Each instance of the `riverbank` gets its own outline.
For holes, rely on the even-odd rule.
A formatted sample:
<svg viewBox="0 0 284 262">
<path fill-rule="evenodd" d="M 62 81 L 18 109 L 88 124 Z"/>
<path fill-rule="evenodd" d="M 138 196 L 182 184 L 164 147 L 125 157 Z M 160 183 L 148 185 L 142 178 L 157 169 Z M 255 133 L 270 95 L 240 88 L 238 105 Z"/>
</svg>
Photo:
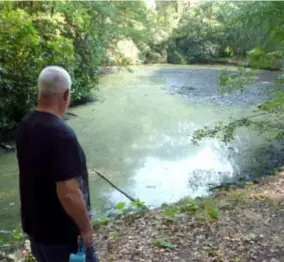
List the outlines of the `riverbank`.
<svg viewBox="0 0 284 262">
<path fill-rule="evenodd" d="M 259 184 L 248 185 L 246 188 L 220 192 L 214 197 L 195 200 L 184 200 L 172 205 L 141 214 L 128 215 L 95 230 L 96 248 L 102 262 L 121 261 L 155 261 L 159 262 L 170 261 L 252 261 L 268 261 L 275 262 L 284 260 L 284 210 L 284 172 L 261 180 Z"/>
<path fill-rule="evenodd" d="M 137 261 L 154 262 L 177 261 L 181 262 L 196 261 L 204 262 L 215 261 L 262 261 L 279 262 L 284 260 L 284 172 L 280 172 L 273 176 L 264 178 L 257 184 L 248 184 L 246 188 L 219 192 L 214 197 L 200 198 L 195 200 L 185 199 L 175 204 L 163 206 L 154 210 L 124 215 L 108 223 L 104 221 L 100 226 L 96 224 L 94 237 L 97 252 L 101 262 L 124 262 Z M 21 261 L 17 259 L 9 261 Z"/>
</svg>

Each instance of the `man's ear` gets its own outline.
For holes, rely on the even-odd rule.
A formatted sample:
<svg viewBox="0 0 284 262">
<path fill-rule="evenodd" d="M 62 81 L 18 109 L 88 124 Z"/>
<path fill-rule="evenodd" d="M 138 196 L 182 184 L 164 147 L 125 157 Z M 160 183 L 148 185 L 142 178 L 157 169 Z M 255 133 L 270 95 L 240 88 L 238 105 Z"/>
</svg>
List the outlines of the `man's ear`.
<svg viewBox="0 0 284 262">
<path fill-rule="evenodd" d="M 68 89 L 65 91 L 64 91 L 63 95 L 64 101 L 68 101 L 69 100 L 70 90 Z"/>
</svg>

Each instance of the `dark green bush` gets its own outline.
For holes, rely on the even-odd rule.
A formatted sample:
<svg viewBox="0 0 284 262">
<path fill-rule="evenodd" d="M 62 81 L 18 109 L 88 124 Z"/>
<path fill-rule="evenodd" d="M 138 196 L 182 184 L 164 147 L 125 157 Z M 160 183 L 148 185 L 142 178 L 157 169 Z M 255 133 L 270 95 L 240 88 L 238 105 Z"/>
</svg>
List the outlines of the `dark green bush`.
<svg viewBox="0 0 284 262">
<path fill-rule="evenodd" d="M 79 99 L 87 95 L 92 87 L 91 82 L 94 78 L 86 67 L 90 65 L 82 57 L 86 49 L 79 50 L 74 44 L 74 40 L 70 37 L 65 36 L 66 26 L 66 21 L 63 13 L 52 14 L 34 11 L 32 15 L 24 9 L 16 8 L 19 6 L 2 3 L 0 14 L 0 49 L 1 53 L 0 60 L 0 67 L 2 71 L 0 82 L 0 128 L 3 133 L 21 119 L 23 115 L 35 105 L 36 99 L 36 83 L 39 72 L 47 65 L 59 65 L 64 67 L 73 75 L 75 91 L 74 98 Z"/>
<path fill-rule="evenodd" d="M 272 51 L 273 52 L 268 52 L 263 49 L 259 48 L 255 48 L 248 52 L 248 56 L 247 61 L 248 59 L 248 65 L 253 68 L 257 68 L 272 69 L 277 70 L 281 69 L 283 65 L 282 64 L 284 55 L 284 51 L 280 50 Z"/>
<path fill-rule="evenodd" d="M 38 75 L 43 68 L 48 65 L 58 65 L 64 67 L 71 74 L 74 92 L 72 102 L 76 103 L 89 95 L 91 90 L 95 88 L 98 80 L 98 66 L 109 64 L 108 49 L 115 47 L 118 40 L 130 38 L 137 42 L 143 42 L 147 37 L 147 19 L 148 13 L 143 2 L 104 1 L 100 2 L 56 1 L 1 1 L 0 6 L 0 67 L 1 71 L 0 86 L 0 142 L 3 138 L 3 134 L 22 118 L 24 114 L 34 107 L 36 100 L 36 84 Z M 129 63 L 128 59 L 122 56 L 120 61 L 113 61 L 124 65 Z M 155 55 L 150 59 L 157 60 L 159 56 Z"/>
</svg>

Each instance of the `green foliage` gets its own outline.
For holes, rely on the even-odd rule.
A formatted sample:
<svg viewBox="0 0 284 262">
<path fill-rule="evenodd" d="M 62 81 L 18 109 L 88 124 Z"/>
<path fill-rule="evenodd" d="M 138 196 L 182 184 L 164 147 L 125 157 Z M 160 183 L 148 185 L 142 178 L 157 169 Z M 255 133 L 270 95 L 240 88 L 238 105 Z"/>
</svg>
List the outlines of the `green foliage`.
<svg viewBox="0 0 284 262">
<path fill-rule="evenodd" d="M 184 13 L 177 27 L 173 32 L 169 40 L 168 55 L 168 62 L 173 63 L 200 63 L 212 61 L 213 58 L 223 55 L 225 47 L 224 27 L 219 17 L 220 15 L 220 3 L 206 2 L 195 7 L 189 9 L 189 11 Z"/>
<path fill-rule="evenodd" d="M 284 53 L 283 47 L 284 39 L 283 25 L 284 21 L 284 6 L 283 2 L 278 2 L 270 1 L 268 2 L 252 2 L 237 4 L 238 9 L 234 10 L 230 20 L 231 25 L 238 24 L 238 28 L 242 31 L 242 38 L 244 42 L 250 43 L 250 48 L 248 54 L 248 64 L 254 68 L 279 69 L 283 69 Z M 276 79 L 274 88 L 271 90 L 269 98 L 265 102 L 258 106 L 257 111 L 262 111 L 261 113 L 252 115 L 244 119 L 235 120 L 225 126 L 231 125 L 235 131 L 240 126 L 255 126 L 259 131 L 264 132 L 269 129 L 275 131 L 277 140 L 283 137 L 282 129 L 281 125 L 283 113 L 284 95 L 283 89 L 284 83 L 282 74 Z M 227 74 L 222 74 L 220 80 L 220 90 L 222 93 L 227 92 L 234 92 L 238 90 L 243 90 L 245 86 L 253 81 L 252 75 L 238 74 L 232 78 Z M 264 128 L 257 118 L 259 115 L 266 116 L 265 121 L 265 126 L 270 128 Z M 218 129 L 225 134 L 225 129 Z M 233 135 L 228 138 L 233 139 Z M 242 47 L 242 43 L 239 43 Z"/>
<path fill-rule="evenodd" d="M 219 218 L 220 214 L 219 210 L 215 207 L 212 205 L 205 204 L 204 209 L 208 216 L 212 219 L 217 220 Z"/>
<path fill-rule="evenodd" d="M 155 238 L 153 241 L 153 245 L 159 248 L 174 248 L 177 246 L 171 242 L 171 241 L 166 238 Z"/>
<path fill-rule="evenodd" d="M 120 202 L 115 205 L 115 210 L 118 211 L 118 214 L 126 214 L 132 212 L 138 212 L 143 211 L 148 209 L 145 203 L 138 199 L 135 201 L 133 201 L 128 204 L 128 205 L 124 202 Z"/>
<path fill-rule="evenodd" d="M 119 202 L 119 203 L 115 205 L 115 209 L 117 210 L 121 210 L 120 211 L 125 209 L 126 207 L 126 203 L 124 202 Z"/>
<path fill-rule="evenodd" d="M 148 209 L 144 202 L 140 201 L 141 200 L 137 200 L 128 204 L 128 205 L 124 202 L 120 202 L 116 204 L 114 208 L 116 209 L 115 217 L 119 217 L 122 215 L 128 214 L 132 212 L 139 212 L 143 211 L 148 210 Z M 99 217 L 95 217 L 93 221 L 93 226 L 96 228 L 106 225 L 110 222 L 110 218 L 106 216 L 97 216 Z"/>
<path fill-rule="evenodd" d="M 172 218 L 176 216 L 179 211 L 180 210 L 176 207 L 167 207 L 169 208 L 165 208 L 163 212 L 163 217 L 166 218 Z"/>
<path fill-rule="evenodd" d="M 31 255 L 33 254 L 27 254 L 25 257 L 24 262 L 36 262 L 36 259 Z"/>
<path fill-rule="evenodd" d="M 168 206 L 164 208 L 163 215 L 163 217 L 165 220 L 172 221 L 177 217 L 178 217 L 178 215 L 183 213 L 194 214 L 198 211 L 200 207 L 196 200 L 189 199 L 185 199 L 172 206 Z"/>
<path fill-rule="evenodd" d="M 141 61 L 145 63 L 161 63 L 166 62 L 182 64 L 220 61 L 225 58 L 231 57 L 244 59 L 247 54 L 247 64 L 254 68 L 283 69 L 284 45 L 284 2 L 269 1 L 265 2 L 217 1 L 202 3 L 190 6 L 184 1 L 176 1 L 156 2 L 156 10 L 147 9 L 143 1 L 95 1 L 91 2 L 63 1 L 5 1 L 0 3 L 0 141 L 4 139 L 7 132 L 36 104 L 36 80 L 39 73 L 46 65 L 55 64 L 65 67 L 72 76 L 74 92 L 72 102 L 76 102 L 89 95 L 91 90 L 95 88 L 98 80 L 98 67 L 106 65 L 127 65 L 133 62 L 116 46 L 120 40 L 128 40 L 138 48 Z M 237 72 L 222 71 L 219 80 L 219 90 L 221 94 L 228 92 L 243 91 L 247 84 L 254 82 L 254 71 L 239 67 Z M 242 119 L 231 123 L 219 123 L 213 128 L 206 127 L 194 133 L 195 138 L 212 137 L 225 130 L 227 135 L 223 137 L 224 142 L 232 139 L 238 124 L 244 127 L 255 123 Z M 284 82 L 283 74 L 277 81 L 278 90 L 270 100 L 262 104 L 258 109 L 270 113 L 280 112 L 283 99 L 281 92 Z"/>
<path fill-rule="evenodd" d="M 12 231 L 8 232 L 1 231 L 0 235 L 0 251 L 1 255 L 8 255 L 20 249 L 24 248 L 24 244 L 26 239 L 27 239 L 23 232 L 21 228 L 18 228 Z M 23 261 L 26 262 L 36 262 L 35 258 L 33 257 L 31 253 L 27 252 L 26 253 Z"/>
<path fill-rule="evenodd" d="M 263 49 L 259 48 L 255 48 L 251 50 L 248 53 L 248 61 L 249 59 L 248 63 L 249 65 L 250 66 L 254 68 L 259 68 L 260 64 L 261 64 L 261 60 L 263 56 L 265 53 L 265 51 Z"/>
<path fill-rule="evenodd" d="M 218 90 L 220 94 L 228 93 L 232 93 L 238 91 L 238 90 L 243 91 L 246 85 L 251 84 L 255 82 L 255 78 L 254 73 L 252 70 L 241 67 L 238 67 L 238 68 L 237 72 L 231 72 L 227 70 L 222 70 L 219 76 L 219 84 L 218 86 L 219 90 Z"/>
<path fill-rule="evenodd" d="M 247 54 L 248 65 L 254 68 L 279 69 L 283 69 L 284 53 L 283 47 L 284 39 L 283 22 L 284 24 L 284 6 L 283 2 L 268 1 L 266 2 L 245 2 L 233 3 L 229 2 L 224 5 L 224 17 L 228 17 L 224 22 L 228 30 L 231 30 L 228 43 L 231 47 L 233 54 Z M 283 93 L 284 80 L 283 73 L 277 77 L 273 90 L 271 89 L 269 98 L 258 107 L 251 116 L 233 120 L 227 123 L 217 123 L 211 127 L 207 126 L 194 132 L 192 140 L 195 143 L 204 138 L 209 137 L 209 138 L 218 137 L 223 141 L 227 143 L 233 140 L 237 129 L 241 127 L 254 127 L 260 132 L 270 131 L 275 131 L 275 139 L 283 139 L 283 126 L 280 124 L 283 120 L 284 91 Z M 247 86 L 255 81 L 254 72 L 240 67 L 237 72 L 222 71 L 219 78 L 219 91 L 221 94 L 239 91 L 243 91 Z M 265 119 L 261 121 L 258 119 L 261 115 Z"/>
<path fill-rule="evenodd" d="M 1 54 L 0 59 L 0 67 L 3 71 L 0 77 L 0 129 L 9 129 L 15 124 L 15 120 L 19 120 L 19 115 L 24 108 L 32 104 L 34 100 L 33 81 L 30 75 L 38 64 L 38 58 L 33 61 L 32 57 L 32 53 L 36 52 L 39 41 L 39 36 L 33 27 L 32 20 L 24 10 L 17 10 L 9 12 L 5 12 L 5 10 L 0 10 L 1 23 L 0 24 L 0 50 Z"/>
<path fill-rule="evenodd" d="M 0 130 L 11 128 L 21 117 L 35 105 L 36 97 L 36 80 L 39 73 L 43 67 L 51 64 L 55 64 L 63 66 L 69 70 L 72 74 L 75 63 L 75 56 L 73 43 L 73 39 L 64 36 L 64 31 L 67 25 L 63 14 L 59 12 L 53 14 L 41 12 L 37 8 L 39 4 L 27 11 L 27 7 L 30 3 L 21 3 L 16 2 L 12 4 L 3 2 L 5 3 L 0 3 L 1 7 L 0 12 L 1 21 L 0 26 L 0 50 L 1 54 L 0 59 L 0 68 L 4 71 L 0 78 L 0 105 L 1 109 L 0 122 Z"/>
<path fill-rule="evenodd" d="M 21 229 L 19 228 L 16 229 L 10 232 L 1 232 L 0 235 L 0 251 L 6 254 L 13 251 L 18 248 L 22 246 L 24 242 L 25 238 L 25 237 Z"/>
<path fill-rule="evenodd" d="M 219 218 L 220 214 L 219 210 L 217 208 L 214 204 L 205 202 L 201 200 L 185 198 L 181 200 L 177 203 L 171 206 L 167 206 L 164 208 L 163 215 L 163 219 L 167 220 L 168 221 L 173 221 L 181 214 L 191 214 L 203 220 L 208 220 L 208 218 L 211 219 L 216 220 Z"/>
<path fill-rule="evenodd" d="M 228 1 L 222 2 L 218 1 L 208 2 L 208 1 L 192 7 L 185 12 L 183 12 L 179 22 L 169 37 L 168 46 L 168 62 L 173 63 L 193 63 L 214 61 L 218 58 L 223 57 L 239 57 L 243 59 L 248 54 L 247 64 L 254 68 L 280 69 L 283 64 L 283 41 L 284 37 L 283 22 L 284 13 L 283 2 L 268 1 L 266 2 L 253 1 L 249 2 L 233 1 Z"/>
<path fill-rule="evenodd" d="M 101 226 L 107 225 L 109 223 L 110 219 L 108 217 L 104 216 L 97 216 L 99 217 L 95 217 L 93 221 L 93 225 L 96 229 L 97 228 Z"/>
<path fill-rule="evenodd" d="M 194 200 L 188 200 L 184 202 L 180 202 L 179 207 L 179 211 L 182 213 L 195 213 L 198 209 L 199 208 L 198 203 Z"/>
<path fill-rule="evenodd" d="M 284 56 L 284 52 L 282 50 L 278 50 L 270 52 L 267 53 L 265 50 L 259 48 L 255 48 L 248 52 L 248 65 L 253 68 L 257 68 L 274 69 L 281 69 L 282 65 L 282 60 Z"/>
<path fill-rule="evenodd" d="M 0 78 L 0 141 L 4 139 L 4 134 L 20 120 L 26 112 L 33 108 L 36 102 L 36 82 L 39 72 L 46 66 L 55 64 L 65 67 L 71 74 L 73 85 L 72 103 L 78 101 L 89 95 L 91 90 L 95 88 L 98 80 L 98 66 L 110 64 L 111 60 L 109 53 L 110 48 L 116 53 L 116 44 L 119 40 L 130 38 L 137 42 L 146 41 L 148 37 L 147 26 L 149 22 L 148 15 L 144 2 L 127 2 L 105 1 L 101 2 L 31 1 L 0 2 L 0 68 L 2 72 Z M 128 63 L 126 58 L 122 57 L 122 64 Z"/>
<path fill-rule="evenodd" d="M 247 127 L 252 126 L 253 122 L 251 119 L 247 118 L 241 118 L 230 122 L 226 124 L 222 123 L 224 122 L 220 122 L 216 123 L 213 127 L 208 126 L 195 130 L 192 136 L 191 140 L 194 144 L 198 144 L 199 141 L 205 138 L 211 138 L 218 137 L 223 143 L 227 144 L 234 139 L 237 127 L 238 128 L 243 127 Z M 256 115 L 250 116 L 250 118 L 257 117 L 263 114 L 258 114 Z"/>
<path fill-rule="evenodd" d="M 263 103 L 259 106 L 259 109 L 270 113 L 276 113 L 280 111 L 280 112 L 282 111 L 283 113 L 284 109 L 284 102 L 283 104 L 284 98 L 284 92 L 281 90 L 276 90 L 273 94 L 273 96 L 269 99 Z"/>
<path fill-rule="evenodd" d="M 146 210 L 147 208 L 146 204 L 144 203 L 146 202 L 140 201 L 138 198 L 136 201 L 132 201 L 130 204 L 131 206 L 138 210 Z"/>
<path fill-rule="evenodd" d="M 167 60 L 169 63 L 176 64 L 187 64 L 188 62 L 186 57 L 178 51 L 169 51 L 167 58 Z"/>
<path fill-rule="evenodd" d="M 120 234 L 116 231 L 112 231 L 111 233 L 110 231 L 109 238 L 113 240 L 114 239 L 118 237 L 119 235 Z"/>
</svg>

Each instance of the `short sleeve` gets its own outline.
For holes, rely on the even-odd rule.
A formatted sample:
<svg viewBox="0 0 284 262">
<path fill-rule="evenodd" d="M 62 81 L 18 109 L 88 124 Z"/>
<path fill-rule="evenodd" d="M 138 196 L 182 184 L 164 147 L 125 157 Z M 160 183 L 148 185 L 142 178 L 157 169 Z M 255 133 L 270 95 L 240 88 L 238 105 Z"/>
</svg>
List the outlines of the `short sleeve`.
<svg viewBox="0 0 284 262">
<path fill-rule="evenodd" d="M 83 168 L 81 153 L 79 144 L 76 137 L 68 134 L 67 136 L 57 138 L 55 142 L 54 148 L 54 152 L 52 158 L 52 163 L 53 161 L 52 167 L 53 177 L 56 182 L 60 182 L 82 176 Z"/>
</svg>

